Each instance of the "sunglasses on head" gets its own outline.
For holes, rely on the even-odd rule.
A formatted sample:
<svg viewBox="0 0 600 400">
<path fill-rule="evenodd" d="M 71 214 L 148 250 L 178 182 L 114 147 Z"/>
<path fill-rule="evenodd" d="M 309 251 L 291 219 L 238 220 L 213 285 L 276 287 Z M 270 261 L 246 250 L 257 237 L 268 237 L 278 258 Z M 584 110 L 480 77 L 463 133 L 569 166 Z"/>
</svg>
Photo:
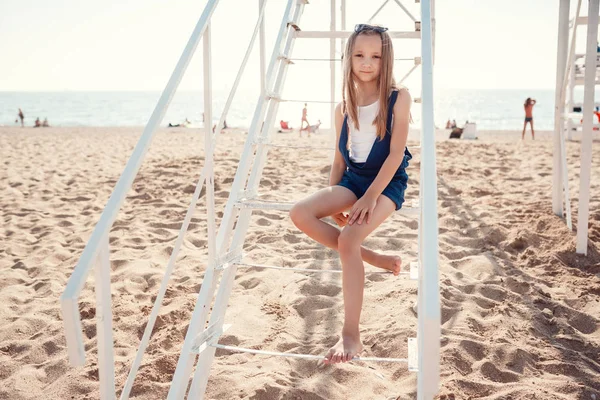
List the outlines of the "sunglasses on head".
<svg viewBox="0 0 600 400">
<path fill-rule="evenodd" d="M 374 31 L 380 33 L 386 32 L 389 29 L 385 27 L 371 25 L 367 24 L 357 24 L 354 30 L 357 34 L 358 33 L 365 31 Z"/>
</svg>

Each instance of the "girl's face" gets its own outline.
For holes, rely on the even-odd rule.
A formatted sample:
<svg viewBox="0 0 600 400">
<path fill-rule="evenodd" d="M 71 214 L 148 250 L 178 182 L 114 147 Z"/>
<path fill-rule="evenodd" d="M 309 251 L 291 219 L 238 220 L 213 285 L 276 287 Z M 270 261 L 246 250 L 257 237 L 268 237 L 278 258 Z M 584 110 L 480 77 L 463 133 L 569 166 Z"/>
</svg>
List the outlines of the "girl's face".
<svg viewBox="0 0 600 400">
<path fill-rule="evenodd" d="M 378 35 L 358 35 L 355 40 L 352 55 L 352 71 L 355 77 L 359 80 L 366 83 L 377 79 L 379 76 L 381 65 L 382 43 L 381 35 L 377 34 Z"/>
</svg>

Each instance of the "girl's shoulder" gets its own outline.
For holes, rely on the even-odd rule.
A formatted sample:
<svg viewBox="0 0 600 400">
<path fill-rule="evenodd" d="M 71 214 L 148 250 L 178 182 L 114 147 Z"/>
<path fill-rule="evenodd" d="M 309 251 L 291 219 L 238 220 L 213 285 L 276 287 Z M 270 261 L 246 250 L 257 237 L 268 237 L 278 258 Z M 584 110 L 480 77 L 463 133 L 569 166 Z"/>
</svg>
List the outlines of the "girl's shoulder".
<svg viewBox="0 0 600 400">
<path fill-rule="evenodd" d="M 396 101 L 394 107 L 395 109 L 404 105 L 408 104 L 410 105 L 412 98 L 411 96 L 408 88 L 403 86 L 398 87 L 392 88 L 392 93 L 397 92 L 397 96 Z"/>
<path fill-rule="evenodd" d="M 410 93 L 408 88 L 404 86 L 400 86 L 398 87 L 392 87 L 390 91 L 390 97 L 395 93 L 397 93 L 397 99 L 399 99 L 401 97 L 410 97 Z"/>
</svg>

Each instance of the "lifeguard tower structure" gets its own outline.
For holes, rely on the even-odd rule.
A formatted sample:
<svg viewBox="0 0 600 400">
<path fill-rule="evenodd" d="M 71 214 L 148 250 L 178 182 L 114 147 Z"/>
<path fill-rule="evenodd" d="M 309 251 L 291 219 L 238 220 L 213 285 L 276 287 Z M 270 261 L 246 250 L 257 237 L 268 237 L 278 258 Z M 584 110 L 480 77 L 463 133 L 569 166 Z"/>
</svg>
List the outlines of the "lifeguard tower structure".
<svg viewBox="0 0 600 400">
<path fill-rule="evenodd" d="M 215 222 L 213 153 L 218 135 L 212 134 L 209 123 L 205 129 L 205 163 L 169 260 L 137 353 L 120 395 L 120 399 L 128 399 L 157 318 L 181 246 L 204 183 L 206 187 L 208 230 L 208 264 L 168 394 L 167 399 L 203 399 L 216 349 L 272 356 L 320 360 L 322 355 L 299 354 L 242 348 L 220 344 L 219 339 L 229 326 L 225 324 L 227 306 L 237 269 L 250 266 L 244 260 L 242 250 L 253 210 L 289 210 L 293 202 L 269 202 L 260 197 L 259 185 L 269 150 L 273 144 L 276 117 L 288 68 L 294 67 L 293 56 L 294 43 L 298 40 L 330 39 L 331 70 L 331 112 L 333 116 L 336 72 L 340 65 L 335 60 L 336 39 L 346 39 L 351 32 L 346 30 L 346 0 L 331 0 L 331 22 L 329 31 L 308 31 L 301 29 L 303 10 L 311 4 L 306 0 L 287 0 L 270 60 L 265 60 L 264 21 L 266 0 L 258 0 L 259 15 L 244 58 L 215 132 L 220 131 L 257 36 L 260 37 L 261 89 L 245 144 L 219 228 Z M 414 338 L 408 338 L 408 353 L 395 358 L 359 358 L 366 362 L 395 362 L 407 364 L 407 368 L 417 374 L 417 399 L 430 400 L 437 394 L 439 386 L 440 313 L 438 263 L 437 182 L 433 114 L 433 33 L 435 29 L 432 0 L 420 0 L 420 18 L 414 17 L 400 0 L 385 0 L 370 19 L 375 18 L 387 3 L 396 4 L 414 21 L 414 30 L 398 31 L 391 27 L 389 33 L 394 40 L 421 40 L 421 54 L 413 58 L 415 62 L 411 72 L 420 66 L 422 70 L 421 104 L 422 109 L 420 189 L 418 198 L 408 200 L 401 212 L 419 220 L 418 257 L 402 275 L 418 281 L 418 323 Z M 116 398 L 111 301 L 109 245 L 108 235 L 115 218 L 138 171 L 155 133 L 199 43 L 203 39 L 204 65 L 204 112 L 206 121 L 212 121 L 211 18 L 219 0 L 209 0 L 168 83 L 161 96 L 89 240 L 61 298 L 61 307 L 64 320 L 70 362 L 76 366 L 86 363 L 77 298 L 92 267 L 96 276 L 95 285 L 100 396 L 103 400 Z M 289 268 L 252 264 L 252 268 L 268 268 L 273 274 L 333 272 L 329 270 Z M 338 5 L 341 10 L 341 30 L 336 30 Z"/>
<path fill-rule="evenodd" d="M 553 193 L 552 197 L 553 211 L 557 216 L 566 217 L 567 226 L 572 230 L 571 205 L 569 190 L 565 146 L 565 133 L 571 138 L 573 128 L 579 125 L 579 119 L 584 120 L 581 126 L 581 166 L 576 245 L 576 252 L 587 255 L 590 187 L 590 176 L 592 157 L 592 145 L 595 122 L 595 87 L 600 81 L 598 73 L 598 44 L 599 0 L 588 0 L 588 16 L 580 16 L 582 0 L 578 0 L 574 16 L 570 20 L 571 0 L 560 0 L 559 13 L 558 40 L 555 103 L 555 123 L 553 167 Z M 587 26 L 586 53 L 576 53 L 578 26 Z M 573 88 L 577 85 L 584 85 L 584 104 L 575 104 L 573 100 Z M 577 106 L 583 113 L 572 113 Z M 583 65 L 577 62 L 582 59 L 586 60 Z M 567 100 L 567 88 L 569 93 L 569 99 Z"/>
</svg>

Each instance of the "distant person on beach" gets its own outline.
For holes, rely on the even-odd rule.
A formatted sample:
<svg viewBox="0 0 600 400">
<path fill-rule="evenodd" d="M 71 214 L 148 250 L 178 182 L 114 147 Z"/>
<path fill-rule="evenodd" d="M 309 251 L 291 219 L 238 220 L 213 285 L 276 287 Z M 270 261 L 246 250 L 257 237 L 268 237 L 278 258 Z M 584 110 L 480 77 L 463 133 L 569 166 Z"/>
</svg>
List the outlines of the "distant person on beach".
<svg viewBox="0 0 600 400">
<path fill-rule="evenodd" d="M 40 120 L 39 117 L 38 117 L 35 122 L 34 128 L 35 127 L 41 127 L 42 125 Z"/>
<path fill-rule="evenodd" d="M 228 126 L 226 120 L 224 120 L 223 127 L 221 130 L 221 134 L 222 133 L 225 131 L 223 130 L 228 128 Z M 216 124 L 214 124 L 212 128 L 212 132 L 214 133 L 216 129 Z"/>
<path fill-rule="evenodd" d="M 452 129 L 452 123 L 450 119 L 448 119 L 446 125 L 445 129 Z"/>
<path fill-rule="evenodd" d="M 308 127 L 307 128 L 309 135 L 310 138 L 310 133 L 317 133 L 321 124 L 321 122 L 319 119 L 318 122 L 316 125 L 311 125 Z"/>
<path fill-rule="evenodd" d="M 533 108 L 537 101 L 531 98 L 527 98 L 524 104 L 525 115 L 525 119 L 524 124 L 522 135 L 522 140 L 524 140 L 527 123 L 531 123 L 530 124 L 532 135 L 532 139 L 535 139 L 534 134 L 534 128 L 532 112 Z"/>
<path fill-rule="evenodd" d="M 292 127 L 290 126 L 288 121 L 280 120 L 280 128 L 278 131 L 278 133 L 288 133 L 292 132 Z"/>
<path fill-rule="evenodd" d="M 24 128 L 24 116 L 23 111 L 19 108 L 18 116 L 20 120 L 22 128 L 23 126 Z"/>
<path fill-rule="evenodd" d="M 342 101 L 335 108 L 334 120 L 336 143 L 329 179 L 329 185 L 294 204 L 290 211 L 290 217 L 295 226 L 311 238 L 326 246 L 338 251 L 341 263 L 341 281 L 344 304 L 344 317 L 338 341 L 326 352 L 324 363 L 329 364 L 350 362 L 364 350 L 360 335 L 369 329 L 360 329 L 360 320 L 365 284 L 365 262 L 399 276 L 403 261 L 398 255 L 376 252 L 363 246 L 364 240 L 396 211 L 403 207 L 408 180 L 407 167 L 412 156 L 406 147 L 412 99 L 407 89 L 396 85 L 393 75 L 394 55 L 391 38 L 384 27 L 359 23 L 347 39 L 343 60 L 344 78 L 342 88 Z M 340 230 L 321 219 L 332 217 Z"/>
<path fill-rule="evenodd" d="M 453 118 L 451 127 L 452 129 L 457 128 L 457 124 L 455 118 L 454 120 Z"/>
<path fill-rule="evenodd" d="M 300 138 L 302 135 L 302 131 L 307 129 L 308 133 L 308 137 L 310 137 L 310 129 L 309 131 L 310 124 L 307 118 L 307 103 L 305 103 L 302 112 L 302 116 L 299 134 Z M 306 122 L 307 127 L 304 127 L 304 122 Z"/>
<path fill-rule="evenodd" d="M 186 117 L 184 121 L 184 122 L 177 124 L 171 124 L 169 121 L 168 127 L 188 127 L 191 123 Z"/>
<path fill-rule="evenodd" d="M 47 117 L 46 117 L 42 123 L 42 127 L 49 127 L 49 123 Z"/>
</svg>

